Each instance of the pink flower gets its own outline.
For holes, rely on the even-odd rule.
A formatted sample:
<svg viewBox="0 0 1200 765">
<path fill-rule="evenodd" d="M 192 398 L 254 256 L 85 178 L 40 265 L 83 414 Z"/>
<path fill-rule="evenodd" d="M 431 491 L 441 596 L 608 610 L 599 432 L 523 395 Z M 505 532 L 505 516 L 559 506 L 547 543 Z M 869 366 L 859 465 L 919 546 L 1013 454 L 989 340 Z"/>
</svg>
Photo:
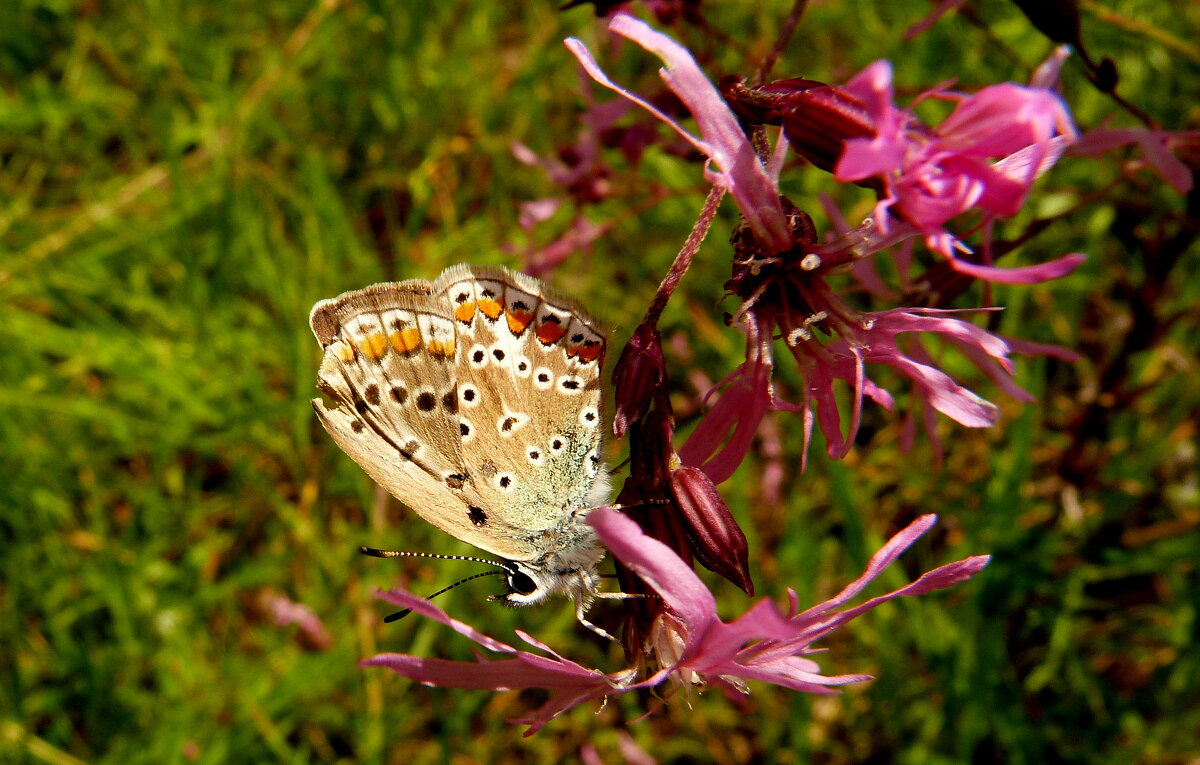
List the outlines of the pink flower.
<svg viewBox="0 0 1200 765">
<path fill-rule="evenodd" d="M 317 650 L 327 650 L 333 646 L 332 637 L 319 617 L 306 605 L 298 603 L 279 593 L 268 591 L 261 595 L 260 602 L 270 615 L 276 625 L 283 627 L 295 625 L 299 628 L 299 634 L 306 647 Z"/>
<path fill-rule="evenodd" d="M 1052 166 L 1069 143 L 1076 138 L 1076 131 L 1062 99 L 1050 90 L 1006 83 L 990 86 L 969 97 L 936 90 L 919 97 L 958 101 L 957 107 L 938 127 L 929 128 L 920 123 L 912 112 L 893 106 L 892 74 L 889 62 L 878 60 L 843 87 L 863 103 L 876 131 L 872 137 L 850 138 L 834 172 L 837 180 L 855 182 L 877 177 L 883 183 L 883 191 L 874 216 L 879 225 L 886 227 L 889 212 L 919 228 L 929 247 L 955 262 L 959 240 L 944 227 L 948 221 L 972 209 L 982 212 L 985 221 L 1014 215 L 1021 208 L 1034 180 Z"/>
<path fill-rule="evenodd" d="M 821 244 L 811 218 L 780 195 L 776 179 L 789 143 L 781 141 L 767 163 L 761 162 L 733 113 L 686 50 L 638 20 L 617 16 L 609 27 L 659 56 L 667 64 L 660 74 L 698 122 L 699 138 L 637 96 L 613 84 L 578 40 L 566 42 L 593 78 L 660 117 L 708 158 L 708 180 L 731 193 L 745 220 L 734 236 L 734 269 L 726 288 L 743 301 L 732 322 L 747 335 L 746 362 L 713 390 L 721 394 L 679 453 L 685 464 L 701 467 L 716 484 L 728 479 L 749 451 L 756 431 L 769 410 L 803 411 L 806 447 L 814 424 L 819 423 L 834 458 L 845 456 L 859 425 L 863 395 L 890 409 L 893 396 L 866 376 L 866 364 L 888 365 L 912 382 L 917 406 L 942 413 L 971 428 L 993 424 L 997 409 L 937 369 L 916 340 L 918 334 L 941 336 L 956 342 L 987 374 L 1012 373 L 1005 344 L 964 321 L 920 308 L 872 312 L 856 310 L 834 287 L 831 280 L 848 266 L 863 288 L 879 296 L 889 293 L 866 259 L 920 234 L 962 274 L 998 282 L 1031 283 L 1061 276 L 1077 267 L 1084 257 L 1074 253 L 1040 265 L 1003 269 L 990 265 L 991 220 L 1017 212 L 1033 180 L 1053 163 L 1075 131 L 1060 99 L 1046 88 L 1002 84 L 969 96 L 935 92 L 925 96 L 958 101 L 955 111 L 934 130 L 921 125 L 912 113 L 892 105 L 891 72 L 885 61 L 874 64 L 841 89 L 806 80 L 782 80 L 754 90 L 726 78 L 721 85 L 744 119 L 780 123 L 791 146 L 820 167 L 836 167 L 839 180 L 855 180 L 875 188 L 881 197 L 874 218 Z M 806 377 L 798 406 L 784 400 L 774 391 L 772 343 L 782 338 Z M 968 210 L 980 210 L 984 216 L 985 245 L 980 262 L 960 256 L 965 247 L 943 225 Z M 833 383 L 839 379 L 851 385 L 854 402 L 845 434 Z M 1057 53 L 1036 77 L 1039 84 L 1052 81 L 1063 57 Z M 641 390 L 636 406 L 624 406 L 621 424 L 644 409 L 648 394 Z"/>
<path fill-rule="evenodd" d="M 923 515 L 891 539 L 869 561 L 866 572 L 831 599 L 799 613 L 794 592 L 789 590 L 791 604 L 788 614 L 781 613 L 770 600 L 762 599 L 736 620 L 726 623 L 717 616 L 713 597 L 693 571 L 657 541 L 645 536 L 634 522 L 607 509 L 595 511 L 589 519 L 608 548 L 657 592 L 664 603 L 662 629 L 652 647 L 664 673 L 681 683 L 724 683 L 744 691 L 744 679 L 768 682 L 804 692 L 830 693 L 829 687 L 870 679 L 864 675 L 822 675 L 818 665 L 806 656 L 819 651 L 811 645 L 854 618 L 888 600 L 943 589 L 970 578 L 987 564 L 991 556 L 974 556 L 925 573 L 913 583 L 850 608 L 843 608 L 937 521 L 934 515 Z"/>
<path fill-rule="evenodd" d="M 790 606 L 785 614 L 766 598 L 757 602 L 739 618 L 726 623 L 717 616 L 715 598 L 690 567 L 665 544 L 645 534 L 636 522 L 613 510 L 600 507 L 587 518 L 614 556 L 646 582 L 661 599 L 661 610 L 635 667 L 607 674 L 566 659 L 522 631 L 517 635 L 545 655 L 520 651 L 450 617 L 429 602 L 397 589 L 380 595 L 390 602 L 442 622 L 487 650 L 508 657 L 497 661 L 477 655 L 475 662 L 428 659 L 397 653 L 381 654 L 361 662 L 365 666 L 384 666 L 426 685 L 497 690 L 546 687 L 552 695 L 543 706 L 513 722 L 529 725 L 528 736 L 572 706 L 671 681 L 680 686 L 715 685 L 746 692 L 746 681 L 768 682 L 802 692 L 830 693 L 834 687 L 871 678 L 861 674 L 825 675 L 809 656 L 820 651 L 813 644 L 861 614 L 890 599 L 940 590 L 970 578 L 987 564 L 990 556 L 975 556 L 931 570 L 907 586 L 848 607 L 856 596 L 937 520 L 933 515 L 922 516 L 891 539 L 872 557 L 864 573 L 834 597 L 804 611 L 798 610 L 796 594 L 789 590 Z"/>
</svg>

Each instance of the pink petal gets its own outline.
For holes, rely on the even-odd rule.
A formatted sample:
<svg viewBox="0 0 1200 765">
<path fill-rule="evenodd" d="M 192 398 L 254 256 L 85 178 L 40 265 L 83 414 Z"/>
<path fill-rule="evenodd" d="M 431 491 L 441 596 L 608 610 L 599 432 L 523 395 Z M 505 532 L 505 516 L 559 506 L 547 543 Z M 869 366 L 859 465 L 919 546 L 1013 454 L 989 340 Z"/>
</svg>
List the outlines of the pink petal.
<svg viewBox="0 0 1200 765">
<path fill-rule="evenodd" d="M 685 621 L 690 631 L 700 631 L 717 618 L 715 599 L 689 566 L 682 561 L 675 552 L 661 542 L 645 534 L 635 521 L 609 508 L 599 508 L 588 513 L 587 520 L 595 529 L 602 542 L 624 565 L 632 570 L 656 591 L 670 610 Z"/>
<path fill-rule="evenodd" d="M 949 260 L 951 267 L 957 271 L 987 281 L 1004 284 L 1034 284 L 1062 277 L 1072 272 L 1087 258 L 1085 254 L 1073 253 L 1042 264 L 1012 268 L 1006 268 L 973 264 L 954 257 Z"/>
<path fill-rule="evenodd" d="M 990 562 L 991 555 L 977 555 L 940 567 L 925 574 L 913 583 L 886 594 L 871 599 L 857 606 L 838 613 L 829 620 L 821 622 L 805 635 L 803 639 L 812 642 L 834 631 L 851 620 L 883 603 L 899 597 L 919 595 L 952 586 L 974 576 Z"/>
<path fill-rule="evenodd" d="M 856 596 L 918 539 L 926 533 L 937 521 L 937 515 L 927 514 L 919 517 L 895 535 L 873 555 L 863 573 L 834 597 L 793 617 L 793 621 L 803 622 L 844 605 Z"/>
<path fill-rule="evenodd" d="M 488 649 L 497 652 L 515 654 L 517 649 L 479 632 L 470 625 L 452 618 L 439 608 L 426 599 L 397 588 L 389 591 L 377 591 L 376 596 L 404 609 L 409 609 L 416 613 L 444 624 Z"/>
<path fill-rule="evenodd" d="M 1191 189 L 1194 181 L 1192 171 L 1172 153 L 1172 144 L 1178 141 L 1195 141 L 1200 139 L 1200 132 L 1182 132 L 1154 131 L 1143 128 L 1115 129 L 1099 128 L 1085 134 L 1071 149 L 1072 153 L 1085 156 L 1097 156 L 1118 147 L 1132 143 L 1138 143 L 1148 163 L 1180 194 L 1187 194 Z"/>
<path fill-rule="evenodd" d="M 1030 87 L 1052 90 L 1057 87 L 1061 68 L 1070 54 L 1070 47 L 1066 45 L 1060 45 L 1037 67 L 1029 82 Z"/>
<path fill-rule="evenodd" d="M 1075 138 L 1076 132 L 1066 107 L 1059 97 L 1050 91 L 1025 87 L 1011 82 L 986 87 L 967 98 L 937 127 L 937 132 L 956 150 L 983 157 L 1003 157 L 1034 143 L 1045 141 L 1057 134 Z"/>
<path fill-rule="evenodd" d="M 1080 354 L 1072 350 L 1058 345 L 1041 343 L 1023 339 L 1001 336 L 1014 352 L 1028 356 L 1047 356 L 1067 362 L 1078 362 L 1081 358 Z"/>
<path fill-rule="evenodd" d="M 994 425 L 999 415 L 997 407 L 954 381 L 950 376 L 936 368 L 916 362 L 898 353 L 892 353 L 883 359 L 882 354 L 871 360 L 886 363 L 906 375 L 919 386 L 927 403 L 938 411 L 967 427 L 990 427 Z"/>
<path fill-rule="evenodd" d="M 545 658 L 542 663 L 530 663 L 527 658 L 542 658 L 526 654 L 521 658 L 496 661 L 483 659 L 473 662 L 426 658 L 396 653 L 381 653 L 360 662 L 363 667 L 385 667 L 425 685 L 501 691 L 528 688 L 561 688 L 572 689 L 585 687 L 590 691 L 607 687 L 608 683 L 603 674 L 596 670 L 588 670 L 573 662 L 563 663 L 556 668 Z"/>
</svg>

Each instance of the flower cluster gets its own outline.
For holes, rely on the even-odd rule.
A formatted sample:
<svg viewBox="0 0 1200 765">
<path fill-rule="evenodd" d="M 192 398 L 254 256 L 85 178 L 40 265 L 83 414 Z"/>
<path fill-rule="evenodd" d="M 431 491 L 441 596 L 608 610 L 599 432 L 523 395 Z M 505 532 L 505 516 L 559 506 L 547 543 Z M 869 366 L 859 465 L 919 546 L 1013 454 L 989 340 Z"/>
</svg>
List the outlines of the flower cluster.
<svg viewBox="0 0 1200 765">
<path fill-rule="evenodd" d="M 922 516 L 889 540 L 871 559 L 862 575 L 825 602 L 801 611 L 794 591 L 790 591 L 787 611 L 781 611 L 771 600 L 761 599 L 733 622 L 720 620 L 712 593 L 672 548 L 645 533 L 635 521 L 607 507 L 594 510 L 588 519 L 612 554 L 646 583 L 663 605 L 644 640 L 635 665 L 609 674 L 564 657 L 522 630 L 516 634 L 537 652 L 518 649 L 453 618 L 424 599 L 398 589 L 379 594 L 389 602 L 440 622 L 501 658 L 491 660 L 478 653 L 475 662 L 425 658 L 401 653 L 383 653 L 362 661 L 363 666 L 387 668 L 426 685 L 495 690 L 538 688 L 549 690 L 550 698 L 538 709 L 512 722 L 528 725 L 527 736 L 572 707 L 667 683 L 676 688 L 715 686 L 745 692 L 747 681 L 767 682 L 807 693 L 830 693 L 838 686 L 870 679 L 862 674 L 824 675 L 810 655 L 820 651 L 814 644 L 866 611 L 895 598 L 937 591 L 969 578 L 986 566 L 989 556 L 975 556 L 931 570 L 908 585 L 852 606 L 848 604 L 936 522 L 935 515 Z"/>
<path fill-rule="evenodd" d="M 566 42 L 588 73 L 597 81 L 656 114 L 708 158 L 705 177 L 732 196 L 745 222 L 734 236 L 734 267 L 727 289 L 743 302 L 732 318 L 747 338 L 746 361 L 713 390 L 716 402 L 678 454 L 685 464 L 700 466 L 717 484 L 729 477 L 747 453 L 763 416 L 775 409 L 801 413 L 807 442 L 814 424 L 820 425 L 831 457 L 842 457 L 854 441 L 864 396 L 890 410 L 894 396 L 867 375 L 867 365 L 884 365 L 908 380 L 929 434 L 935 439 L 933 411 L 973 428 L 994 424 L 998 410 L 937 367 L 922 338 L 936 338 L 951 344 L 991 376 L 1013 373 L 1008 343 L 965 320 L 961 312 L 926 306 L 865 311 L 853 306 L 833 282 L 847 270 L 864 290 L 889 294 L 866 259 L 919 236 L 958 272 L 990 281 L 1029 283 L 1055 278 L 1073 270 L 1084 258 L 1076 253 L 1036 266 L 1008 270 L 970 259 L 973 253 L 945 226 L 969 212 L 978 213 L 983 227 L 1018 211 L 1034 180 L 1053 164 L 1077 134 L 1063 103 L 1047 86 L 997 85 L 970 96 L 935 90 L 922 97 L 953 99 L 958 107 L 939 125 L 930 129 L 893 103 L 890 66 L 877 61 L 840 89 L 807 80 L 782 80 L 754 90 L 726 77 L 719 92 L 685 49 L 635 18 L 616 16 L 609 28 L 654 53 L 667 64 L 660 75 L 697 121 L 697 137 L 643 99 L 610 81 L 581 42 Z M 873 216 L 855 230 L 842 227 L 821 243 L 811 218 L 780 194 L 778 180 L 788 146 L 816 165 L 833 171 L 836 179 L 868 185 L 880 195 Z M 782 342 L 806 379 L 797 403 L 778 396 L 772 378 L 777 340 Z M 781 125 L 784 139 L 769 158 L 760 158 L 742 124 Z M 853 395 L 848 426 L 837 401 L 835 381 L 849 385 Z M 620 369 L 614 379 L 620 393 L 624 380 Z M 1003 387 L 1026 397 L 1010 380 Z M 629 405 L 619 394 L 618 408 Z"/>
<path fill-rule="evenodd" d="M 851 601 L 936 521 L 927 514 L 900 531 L 873 556 L 864 573 L 830 600 L 801 611 L 793 591 L 786 611 L 764 598 L 730 622 L 717 617 L 715 598 L 693 571 L 695 561 L 753 595 L 747 538 L 716 488 L 740 466 L 774 410 L 801 416 L 804 461 L 816 427 L 834 459 L 846 455 L 859 428 L 864 398 L 891 411 L 898 403 L 886 384 L 899 378 L 909 389 L 906 434 L 919 418 L 936 447 L 938 414 L 967 427 L 991 427 L 998 419 L 997 407 L 962 385 L 944 369 L 931 345 L 952 349 L 1010 397 L 1032 400 L 1013 380 L 1012 353 L 1075 357 L 1069 350 L 996 335 L 970 321 L 997 307 L 961 308 L 955 301 L 973 283 L 1033 284 L 1070 274 L 1084 259 L 1076 253 L 1021 267 L 998 266 L 993 229 L 1022 209 L 1035 182 L 1067 152 L 1086 155 L 1133 143 L 1141 147 L 1150 165 L 1178 190 L 1191 188 L 1191 173 L 1171 152 L 1195 136 L 1152 130 L 1098 130 L 1081 137 L 1054 86 L 1067 50 L 1058 49 L 1025 85 L 1004 82 L 969 94 L 937 86 L 903 107 L 895 104 L 892 69 L 886 61 L 876 61 L 841 86 L 794 78 L 754 84 L 730 75 L 713 84 L 684 47 L 609 3 L 595 3 L 597 13 L 612 13 L 608 28 L 663 60 L 662 81 L 696 124 L 695 134 L 657 105 L 668 99 L 642 97 L 614 83 L 580 40 L 566 40 L 587 76 L 625 100 L 589 104 L 576 144 L 547 159 L 520 145 L 513 149 L 522 161 L 544 169 L 564 194 L 525 205 L 521 224 L 528 232 L 569 202 L 579 209 L 613 195 L 614 174 L 601 149 L 619 147 L 633 164 L 654 137 L 646 128 L 618 129 L 617 119 L 638 106 L 672 128 L 676 136 L 705 158 L 704 176 L 712 188 L 692 231 L 614 367 L 615 433 L 630 438 L 629 472 L 614 507 L 594 509 L 587 519 L 612 554 L 622 591 L 647 597 L 626 601 L 623 640 L 629 666 L 610 673 L 568 659 L 525 632 L 517 633 L 533 652 L 495 640 L 401 589 L 382 594 L 389 602 L 441 622 L 501 658 L 461 662 L 390 653 L 364 660 L 429 685 L 484 689 L 545 688 L 551 694 L 543 706 L 519 720 L 532 733 L 573 706 L 660 685 L 676 689 L 714 686 L 745 693 L 748 681 L 767 682 L 803 692 L 826 693 L 866 675 L 824 675 L 812 657 L 817 642 L 858 615 L 889 599 L 945 588 L 969 578 L 987 565 L 988 556 L 974 556 L 930 571 L 907 586 L 852 606 Z M 678 451 L 659 320 L 727 194 L 736 204 L 741 220 L 731 236 L 732 264 L 726 290 L 738 303 L 726 321 L 745 336 L 744 362 L 707 391 L 705 413 Z M 824 230 L 780 192 L 780 174 L 800 163 L 875 193 L 871 216 L 853 227 L 826 197 Z M 566 235 L 548 247 L 526 252 L 527 270 L 544 271 L 608 230 L 578 214 Z M 774 375 L 780 352 L 789 357 L 804 381 L 792 394 Z M 925 100 L 950 103 L 945 119 L 927 125 L 914 109 Z M 695 3 L 648 4 L 677 19 Z"/>
</svg>

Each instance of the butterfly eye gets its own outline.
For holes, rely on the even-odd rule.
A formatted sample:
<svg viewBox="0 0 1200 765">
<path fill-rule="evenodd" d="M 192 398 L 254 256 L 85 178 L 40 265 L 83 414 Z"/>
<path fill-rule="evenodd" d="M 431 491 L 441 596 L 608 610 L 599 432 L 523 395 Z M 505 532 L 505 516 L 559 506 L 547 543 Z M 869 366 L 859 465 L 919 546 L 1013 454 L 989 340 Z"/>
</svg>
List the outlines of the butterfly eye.
<svg viewBox="0 0 1200 765">
<path fill-rule="evenodd" d="M 538 588 L 533 579 L 526 574 L 520 571 L 511 571 L 508 576 L 508 586 L 510 591 L 522 595 L 528 595 L 534 592 Z"/>
</svg>

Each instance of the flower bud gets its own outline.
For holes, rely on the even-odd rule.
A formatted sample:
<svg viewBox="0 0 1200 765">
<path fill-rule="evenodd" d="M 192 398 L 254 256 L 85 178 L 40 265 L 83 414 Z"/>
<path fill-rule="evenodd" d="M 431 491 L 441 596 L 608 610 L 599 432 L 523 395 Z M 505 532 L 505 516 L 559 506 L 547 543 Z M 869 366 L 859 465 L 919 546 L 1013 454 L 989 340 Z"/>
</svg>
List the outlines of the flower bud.
<svg viewBox="0 0 1200 765">
<path fill-rule="evenodd" d="M 781 110 L 795 93 L 812 88 L 825 86 L 823 82 L 801 78 L 796 78 L 774 81 L 758 87 L 749 87 L 744 84 L 745 79 L 739 75 L 728 74 L 719 78 L 717 85 L 723 98 L 738 118 L 744 122 L 753 125 L 767 124 L 779 126 Z"/>
<path fill-rule="evenodd" d="M 708 569 L 728 579 L 749 595 L 753 595 L 754 590 L 748 567 L 748 544 L 745 536 L 717 491 L 711 479 L 699 467 L 685 466 L 670 472 L 670 486 L 674 504 L 685 520 L 688 535 L 696 559 Z"/>
<path fill-rule="evenodd" d="M 643 419 L 634 422 L 630 432 L 630 474 L 625 486 L 634 486 L 644 493 L 660 492 L 664 490 L 672 463 L 678 464 L 672 442 L 673 434 L 673 417 L 657 407 Z"/>
<path fill-rule="evenodd" d="M 615 366 L 612 379 L 615 390 L 616 409 L 613 426 L 616 437 L 623 437 L 631 424 L 644 416 L 665 381 L 665 365 L 661 342 L 661 334 L 656 327 L 643 323 L 636 330 L 625 346 Z"/>
<path fill-rule="evenodd" d="M 874 136 L 876 132 L 872 122 L 861 101 L 846 90 L 835 86 L 823 86 L 794 93 L 777 107 L 785 135 L 794 150 L 820 169 L 831 173 L 842 153 L 845 142 L 850 139 Z"/>
</svg>

